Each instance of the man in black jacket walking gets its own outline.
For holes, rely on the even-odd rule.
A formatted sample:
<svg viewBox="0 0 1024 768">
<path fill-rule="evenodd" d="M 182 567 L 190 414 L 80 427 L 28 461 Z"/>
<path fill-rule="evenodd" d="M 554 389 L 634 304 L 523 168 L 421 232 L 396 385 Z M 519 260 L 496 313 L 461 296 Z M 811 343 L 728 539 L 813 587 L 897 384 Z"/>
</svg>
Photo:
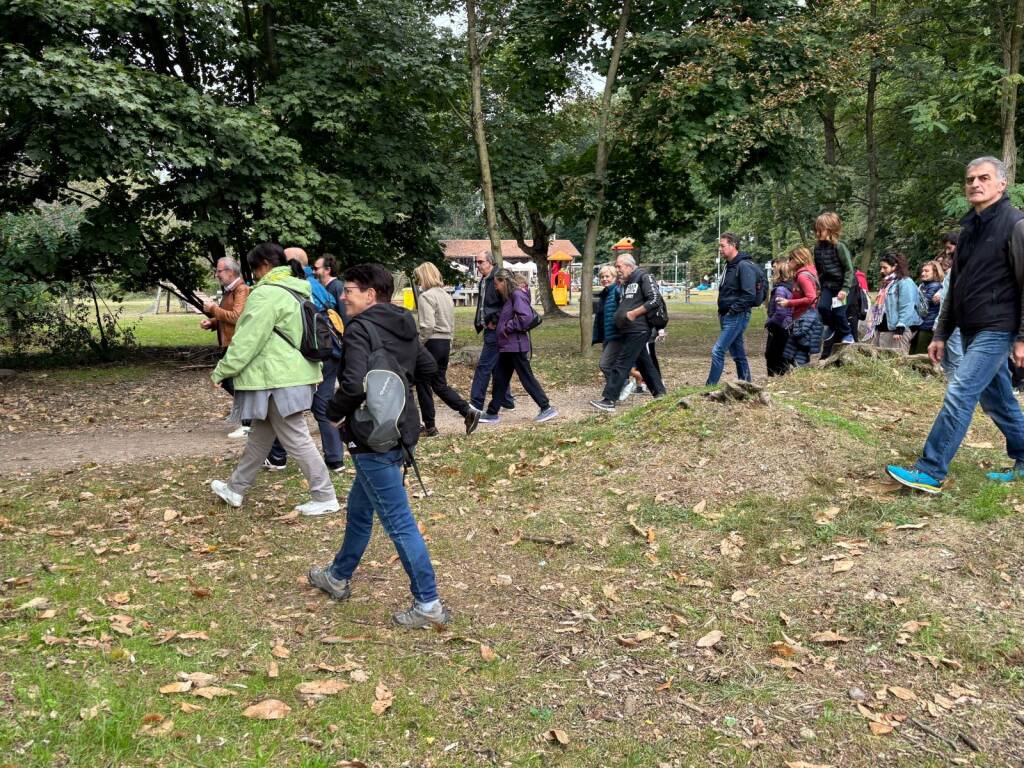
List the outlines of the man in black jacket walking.
<svg viewBox="0 0 1024 768">
<path fill-rule="evenodd" d="M 347 439 L 356 474 L 347 499 L 347 519 L 343 543 L 330 566 L 310 568 L 308 582 L 340 601 L 350 597 L 350 580 L 369 542 L 375 510 L 392 541 L 410 581 L 413 603 L 409 609 L 393 615 L 395 623 L 408 628 L 427 628 L 448 623 L 449 616 L 438 597 L 435 574 L 425 543 L 414 519 L 403 481 L 402 468 L 407 450 L 411 452 L 418 439 L 420 428 L 419 416 L 411 385 L 415 380 L 430 381 L 437 373 L 435 358 L 420 344 L 415 321 L 409 312 L 390 304 L 395 284 L 390 272 L 377 263 L 352 266 L 345 274 L 344 300 L 350 321 L 345 331 L 345 348 L 338 389 L 328 406 L 328 417 L 341 423 L 342 435 Z M 406 373 L 404 409 L 398 423 L 402 443 L 387 451 L 376 452 L 360 442 L 351 426 L 351 419 L 366 399 L 364 380 L 369 367 L 374 335 Z"/>
<path fill-rule="evenodd" d="M 616 259 L 616 268 L 622 287 L 622 298 L 615 315 L 615 325 L 621 335 L 621 347 L 606 382 L 601 399 L 591 401 L 591 405 L 598 409 L 610 412 L 614 411 L 620 393 L 631 369 L 636 366 L 654 397 L 665 395 L 666 390 L 658 370 L 653 364 L 647 349 L 652 329 L 646 315 L 656 309 L 660 300 L 660 294 L 656 283 L 646 271 L 638 268 L 632 254 L 621 254 Z"/>
<path fill-rule="evenodd" d="M 962 333 L 963 357 L 947 387 L 944 402 L 927 439 L 921 456 L 912 467 L 886 466 L 887 474 L 903 485 L 932 494 L 939 494 L 950 464 L 968 430 L 978 402 L 1005 436 L 1008 456 L 1015 462 L 1011 471 L 987 473 L 990 480 L 1007 482 L 1024 477 L 1024 415 L 1014 396 L 1007 361 L 1009 355 L 1017 366 L 1024 366 L 1024 322 L 1021 317 L 1024 300 L 1024 213 L 1013 207 L 1005 191 L 1007 180 L 1005 164 L 995 157 L 981 157 L 966 166 L 965 195 L 973 210 L 963 218 L 947 293 L 944 298 L 928 353 L 936 365 L 944 358 L 946 341 L 956 328 Z"/>
<path fill-rule="evenodd" d="M 493 273 L 495 269 L 494 255 L 487 251 L 478 255 L 474 261 L 481 276 L 478 286 L 477 303 L 474 325 L 477 334 L 482 333 L 483 344 L 471 385 L 470 403 L 476 410 L 483 410 L 486 394 L 499 358 L 497 335 L 497 321 L 504 302 L 494 286 Z M 507 386 L 504 393 L 491 392 L 494 398 L 504 409 L 514 409 L 515 402 Z"/>
<path fill-rule="evenodd" d="M 725 232 L 720 239 L 719 250 L 726 261 L 727 266 L 719 287 L 718 312 L 721 332 L 711 351 L 711 366 L 706 385 L 717 385 L 724 369 L 726 351 L 730 354 L 735 362 L 739 378 L 749 382 L 752 378 L 745 350 L 743 334 L 748 325 L 756 297 L 757 280 L 760 272 L 754 265 L 749 255 L 738 250 L 739 238 L 734 233 Z"/>
</svg>

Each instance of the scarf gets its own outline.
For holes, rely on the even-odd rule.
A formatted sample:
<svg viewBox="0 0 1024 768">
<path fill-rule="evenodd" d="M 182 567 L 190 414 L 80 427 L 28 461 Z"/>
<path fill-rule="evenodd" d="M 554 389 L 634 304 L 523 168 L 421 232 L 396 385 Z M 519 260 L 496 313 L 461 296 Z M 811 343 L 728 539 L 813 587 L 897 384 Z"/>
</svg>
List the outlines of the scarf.
<svg viewBox="0 0 1024 768">
<path fill-rule="evenodd" d="M 867 326 L 867 330 L 863 337 L 865 341 L 871 339 L 874 335 L 876 328 L 881 321 L 885 311 L 885 301 L 888 291 L 894 283 L 896 279 L 896 274 L 894 272 L 886 277 L 872 306 L 870 307 L 866 321 Z"/>
</svg>

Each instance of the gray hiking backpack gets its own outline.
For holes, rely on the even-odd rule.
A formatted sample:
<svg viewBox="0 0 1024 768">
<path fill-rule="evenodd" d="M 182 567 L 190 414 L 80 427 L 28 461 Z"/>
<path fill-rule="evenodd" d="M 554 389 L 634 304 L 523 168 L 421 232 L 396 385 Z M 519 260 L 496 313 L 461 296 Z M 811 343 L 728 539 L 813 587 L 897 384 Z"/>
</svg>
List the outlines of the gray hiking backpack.
<svg viewBox="0 0 1024 768">
<path fill-rule="evenodd" d="M 372 344 L 367 368 L 363 381 L 365 400 L 353 415 L 351 427 L 358 440 L 375 452 L 385 452 L 393 450 L 403 444 L 399 423 L 405 409 L 408 383 L 404 371 L 390 352 L 384 348 L 377 332 L 371 323 L 363 323 Z"/>
</svg>

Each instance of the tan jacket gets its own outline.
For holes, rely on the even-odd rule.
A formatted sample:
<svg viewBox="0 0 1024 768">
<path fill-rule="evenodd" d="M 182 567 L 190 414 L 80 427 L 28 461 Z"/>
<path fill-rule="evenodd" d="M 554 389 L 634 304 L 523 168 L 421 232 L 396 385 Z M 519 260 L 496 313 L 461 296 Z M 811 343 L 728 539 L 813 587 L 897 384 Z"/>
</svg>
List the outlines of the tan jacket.
<svg viewBox="0 0 1024 768">
<path fill-rule="evenodd" d="M 244 308 L 251 289 L 244 281 L 240 280 L 232 290 L 224 294 L 220 306 L 213 309 L 212 325 L 217 331 L 219 345 L 223 348 L 228 347 L 234 335 L 237 322 Z"/>
<path fill-rule="evenodd" d="M 452 339 L 454 331 L 454 305 L 451 296 L 441 287 L 433 287 L 419 294 L 418 300 L 419 337 L 423 343 L 431 339 Z"/>
</svg>

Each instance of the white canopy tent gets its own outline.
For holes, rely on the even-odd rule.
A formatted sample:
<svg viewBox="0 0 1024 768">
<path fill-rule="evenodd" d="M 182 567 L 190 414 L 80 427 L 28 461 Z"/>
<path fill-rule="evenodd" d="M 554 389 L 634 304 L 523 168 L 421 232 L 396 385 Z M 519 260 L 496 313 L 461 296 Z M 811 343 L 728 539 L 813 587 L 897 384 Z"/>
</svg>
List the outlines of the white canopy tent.
<svg viewBox="0 0 1024 768">
<path fill-rule="evenodd" d="M 531 261 L 517 263 L 507 262 L 503 265 L 508 270 L 516 272 L 527 272 L 535 275 L 537 271 L 537 267 L 535 263 Z"/>
</svg>

